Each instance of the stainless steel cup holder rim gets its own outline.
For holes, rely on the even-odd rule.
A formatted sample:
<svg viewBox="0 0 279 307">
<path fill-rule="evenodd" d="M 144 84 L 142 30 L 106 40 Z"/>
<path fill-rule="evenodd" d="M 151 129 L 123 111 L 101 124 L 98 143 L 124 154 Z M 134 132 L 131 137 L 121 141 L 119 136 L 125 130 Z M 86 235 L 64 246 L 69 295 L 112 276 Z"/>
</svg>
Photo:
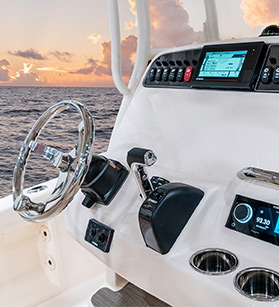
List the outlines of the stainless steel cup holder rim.
<svg viewBox="0 0 279 307">
<path fill-rule="evenodd" d="M 247 297 L 254 300 L 261 301 L 275 301 L 279 300 L 279 273 L 275 271 L 266 268 L 258 267 L 250 267 L 252 268 L 247 268 L 239 272 L 236 276 L 234 280 L 234 285 L 238 292 Z"/>
<path fill-rule="evenodd" d="M 200 273 L 207 275 L 211 275 L 215 276 L 227 274 L 235 270 L 238 264 L 238 260 L 236 256 L 231 252 L 224 249 L 214 248 L 210 248 L 206 249 L 203 249 L 196 252 L 192 255 L 189 261 L 191 266 Z"/>
</svg>

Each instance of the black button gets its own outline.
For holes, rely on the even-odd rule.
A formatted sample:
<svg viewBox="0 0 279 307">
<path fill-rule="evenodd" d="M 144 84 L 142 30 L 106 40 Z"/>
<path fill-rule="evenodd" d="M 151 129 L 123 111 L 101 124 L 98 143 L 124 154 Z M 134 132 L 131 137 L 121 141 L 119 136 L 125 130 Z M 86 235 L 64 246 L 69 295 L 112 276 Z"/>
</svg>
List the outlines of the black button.
<svg viewBox="0 0 279 307">
<path fill-rule="evenodd" d="M 163 73 L 162 77 L 163 81 L 168 81 L 169 73 L 170 69 L 169 68 L 165 68 L 163 71 Z"/>
<path fill-rule="evenodd" d="M 196 66 L 198 62 L 196 61 L 198 60 L 192 60 L 192 64 L 195 66 Z"/>
<path fill-rule="evenodd" d="M 91 199 L 92 198 L 86 196 L 82 202 L 82 205 L 88 208 L 91 208 L 95 202 L 95 201 Z"/>
<path fill-rule="evenodd" d="M 273 63 L 273 65 L 277 63 L 277 62 L 276 58 L 272 57 L 269 59 L 269 60 L 272 65 Z"/>
<path fill-rule="evenodd" d="M 107 238 L 106 234 L 104 233 L 100 233 L 98 236 L 98 241 L 102 243 L 103 244 L 104 244 Z"/>
<path fill-rule="evenodd" d="M 155 80 L 157 81 L 161 81 L 162 79 L 163 68 L 158 68 L 155 76 Z"/>
<path fill-rule="evenodd" d="M 274 72 L 272 80 L 275 84 L 279 84 L 279 66 L 277 67 L 276 68 Z"/>
<path fill-rule="evenodd" d="M 265 84 L 269 83 L 272 75 L 272 70 L 273 70 L 271 66 L 266 66 L 263 70 L 261 76 L 261 82 Z"/>
<path fill-rule="evenodd" d="M 178 69 L 177 76 L 177 81 L 182 82 L 184 79 L 185 68 L 183 67 L 182 67 Z"/>
<path fill-rule="evenodd" d="M 169 77 L 170 82 L 171 81 L 176 81 L 177 68 L 172 68 L 174 69 L 171 69 Z"/>
<path fill-rule="evenodd" d="M 243 220 L 247 218 L 248 214 L 247 212 L 247 208 L 246 206 L 238 205 L 235 210 L 235 215 L 239 220 Z"/>
<path fill-rule="evenodd" d="M 149 77 L 150 81 L 154 81 L 155 80 L 155 76 L 157 69 L 156 68 L 152 68 L 149 73 Z"/>
</svg>

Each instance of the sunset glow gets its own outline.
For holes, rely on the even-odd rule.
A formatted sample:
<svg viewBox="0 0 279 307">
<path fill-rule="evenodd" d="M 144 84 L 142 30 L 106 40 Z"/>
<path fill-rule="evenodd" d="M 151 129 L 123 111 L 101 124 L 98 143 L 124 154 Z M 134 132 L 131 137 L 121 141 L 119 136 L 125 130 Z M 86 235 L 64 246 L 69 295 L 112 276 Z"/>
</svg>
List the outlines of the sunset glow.
<svg viewBox="0 0 279 307">
<path fill-rule="evenodd" d="M 5 3 L 2 7 L 3 15 L 1 19 L 3 24 L 9 24 L 9 27 L 2 27 L 0 30 L 2 42 L 0 49 L 0 86 L 10 86 L 15 85 L 26 86 L 113 86 L 111 71 L 111 62 L 109 23 L 107 1 L 91 0 L 84 0 L 81 4 L 74 0 L 51 0 L 43 2 L 35 0 L 29 0 L 27 7 L 22 0 L 13 0 Z M 205 15 L 202 0 L 150 0 L 152 47 L 171 47 L 191 44 L 199 40 L 201 36 Z M 236 34 L 228 32 L 235 29 L 243 31 L 242 36 L 257 36 L 260 32 L 258 25 L 268 25 L 271 19 L 274 23 L 279 23 L 279 17 L 278 0 L 233 0 L 226 4 L 226 12 L 236 8 L 239 12 L 239 22 L 231 24 L 227 21 L 230 15 L 220 14 L 220 21 L 226 25 L 220 30 L 222 38 L 236 37 Z M 136 21 L 135 0 L 123 0 L 118 2 L 122 20 L 121 24 L 123 67 L 124 80 L 128 82 L 134 64 L 137 41 L 136 32 Z M 216 0 L 217 9 L 224 9 L 224 0 Z M 200 10 L 195 9 L 198 3 Z M 12 15 L 13 22 L 9 23 Z"/>
</svg>

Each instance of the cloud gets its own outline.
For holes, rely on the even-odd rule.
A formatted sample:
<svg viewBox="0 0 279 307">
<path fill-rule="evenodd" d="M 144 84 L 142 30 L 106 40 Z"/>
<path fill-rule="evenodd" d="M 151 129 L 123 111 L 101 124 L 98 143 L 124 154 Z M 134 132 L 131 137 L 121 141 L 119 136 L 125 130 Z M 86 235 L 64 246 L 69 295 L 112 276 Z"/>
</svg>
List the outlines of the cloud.
<svg viewBox="0 0 279 307">
<path fill-rule="evenodd" d="M 30 63 L 23 63 L 24 66 L 23 69 L 22 69 L 15 73 L 17 74 L 15 76 L 11 77 L 13 86 L 14 85 L 27 86 L 39 85 L 43 85 L 47 83 L 46 79 L 47 78 L 38 76 L 37 74 L 31 71 L 32 67 L 32 64 Z"/>
<path fill-rule="evenodd" d="M 130 76 L 130 73 L 131 75 L 133 69 L 136 51 L 137 45 L 137 37 L 133 35 L 129 35 L 123 39 L 121 43 L 122 55 L 122 74 L 125 76 Z"/>
<path fill-rule="evenodd" d="M 17 56 L 30 59 L 39 60 L 44 60 L 47 58 L 43 56 L 37 51 L 32 48 L 29 49 L 24 51 L 17 50 L 19 51 L 15 51 L 13 52 L 11 51 L 7 52 L 11 55 Z"/>
<path fill-rule="evenodd" d="M 260 0 L 243 0 L 240 6 L 244 13 L 244 19 L 248 25 L 252 28 L 254 28 L 260 25 L 262 25 L 279 24 L 279 1 L 277 0 L 268 0 L 264 1 Z"/>
<path fill-rule="evenodd" d="M 202 32 L 200 31 L 196 31 L 190 26 L 189 21 L 189 16 L 186 10 L 183 6 L 183 2 L 179 0 L 150 0 L 149 5 L 150 14 L 151 20 L 151 43 L 153 47 L 172 47 L 185 45 L 194 43 L 194 42 L 198 41 L 201 36 Z M 131 7 L 130 9 L 133 14 L 136 15 L 135 0 L 129 0 Z M 130 29 L 137 24 L 129 22 L 125 24 L 126 29 Z"/>
<path fill-rule="evenodd" d="M 95 44 L 97 44 L 99 40 L 100 40 L 102 36 L 99 34 L 92 34 L 88 36 L 87 39 L 89 39 Z"/>
<path fill-rule="evenodd" d="M 135 0 L 129 0 L 130 5 L 130 9 L 133 14 L 136 15 L 136 9 Z"/>
<path fill-rule="evenodd" d="M 71 74 L 77 74 L 88 75 L 92 73 L 96 69 L 97 65 L 97 64 L 96 60 L 92 59 L 89 59 L 87 63 L 86 62 L 86 67 L 78 69 L 79 70 L 73 71 L 68 72 Z"/>
<path fill-rule="evenodd" d="M 130 30 L 137 26 L 137 22 L 136 20 L 133 22 L 129 21 L 124 23 L 125 27 L 126 30 Z M 130 6 L 130 10 L 135 17 L 136 15 L 136 9 L 135 0 L 129 0 Z"/>
<path fill-rule="evenodd" d="M 132 72 L 137 44 L 137 37 L 133 35 L 130 35 L 126 37 L 121 41 L 122 61 L 122 72 L 123 76 L 130 76 L 131 72 Z M 95 71 L 95 74 L 99 76 L 104 75 L 111 75 L 111 41 L 101 43 L 103 56 L 102 60 L 99 63 Z"/>
<path fill-rule="evenodd" d="M 0 65 L 1 69 L 3 67 L 7 67 L 11 64 L 5 59 L 1 59 L 3 60 L 0 60 Z"/>
<path fill-rule="evenodd" d="M 187 12 L 183 6 L 183 3 L 179 0 L 151 0 L 150 3 L 151 27 L 151 42 L 153 47 L 171 47 L 180 46 L 184 45 L 191 44 L 196 41 L 201 37 L 201 31 L 195 32 L 193 28 L 189 24 L 189 16 Z"/>
<path fill-rule="evenodd" d="M 6 59 L 2 59 L 1 61 L 0 59 L 0 81 L 8 81 L 10 80 L 9 76 L 9 72 L 8 68 L 10 65 L 10 64 Z"/>
<path fill-rule="evenodd" d="M 49 71 L 62 72 L 66 73 L 67 71 L 65 69 L 61 69 L 58 67 L 39 67 L 37 68 L 36 69 L 36 70 L 41 71 Z"/>
<path fill-rule="evenodd" d="M 75 74 L 86 75 L 93 74 L 96 76 L 111 76 L 111 41 L 105 41 L 101 43 L 103 56 L 100 61 L 92 59 L 89 59 L 85 65 L 86 66 L 69 72 L 71 74 Z M 136 50 L 137 44 L 137 37 L 133 35 L 126 36 L 121 42 L 122 60 L 122 72 L 123 76 L 130 76 L 133 68 Z"/>
<path fill-rule="evenodd" d="M 72 53 L 64 51 L 65 52 L 57 51 L 57 50 L 49 53 L 54 56 L 58 59 L 63 62 L 67 62 L 68 63 L 70 62 L 73 55 Z"/>
</svg>

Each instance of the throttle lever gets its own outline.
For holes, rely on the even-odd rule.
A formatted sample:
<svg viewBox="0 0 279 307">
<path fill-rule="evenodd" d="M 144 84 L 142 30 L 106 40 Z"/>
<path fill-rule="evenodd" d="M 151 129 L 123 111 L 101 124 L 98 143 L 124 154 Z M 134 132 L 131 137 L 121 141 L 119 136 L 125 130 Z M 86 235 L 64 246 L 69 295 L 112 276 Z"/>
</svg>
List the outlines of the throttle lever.
<svg viewBox="0 0 279 307">
<path fill-rule="evenodd" d="M 141 148 L 139 148 L 135 147 L 130 150 L 127 155 L 127 162 L 132 171 L 132 172 L 140 190 L 140 193 L 145 200 L 147 196 L 152 190 L 153 192 L 153 188 L 145 168 L 151 166 L 156 162 L 157 158 L 152 150 Z"/>
</svg>

